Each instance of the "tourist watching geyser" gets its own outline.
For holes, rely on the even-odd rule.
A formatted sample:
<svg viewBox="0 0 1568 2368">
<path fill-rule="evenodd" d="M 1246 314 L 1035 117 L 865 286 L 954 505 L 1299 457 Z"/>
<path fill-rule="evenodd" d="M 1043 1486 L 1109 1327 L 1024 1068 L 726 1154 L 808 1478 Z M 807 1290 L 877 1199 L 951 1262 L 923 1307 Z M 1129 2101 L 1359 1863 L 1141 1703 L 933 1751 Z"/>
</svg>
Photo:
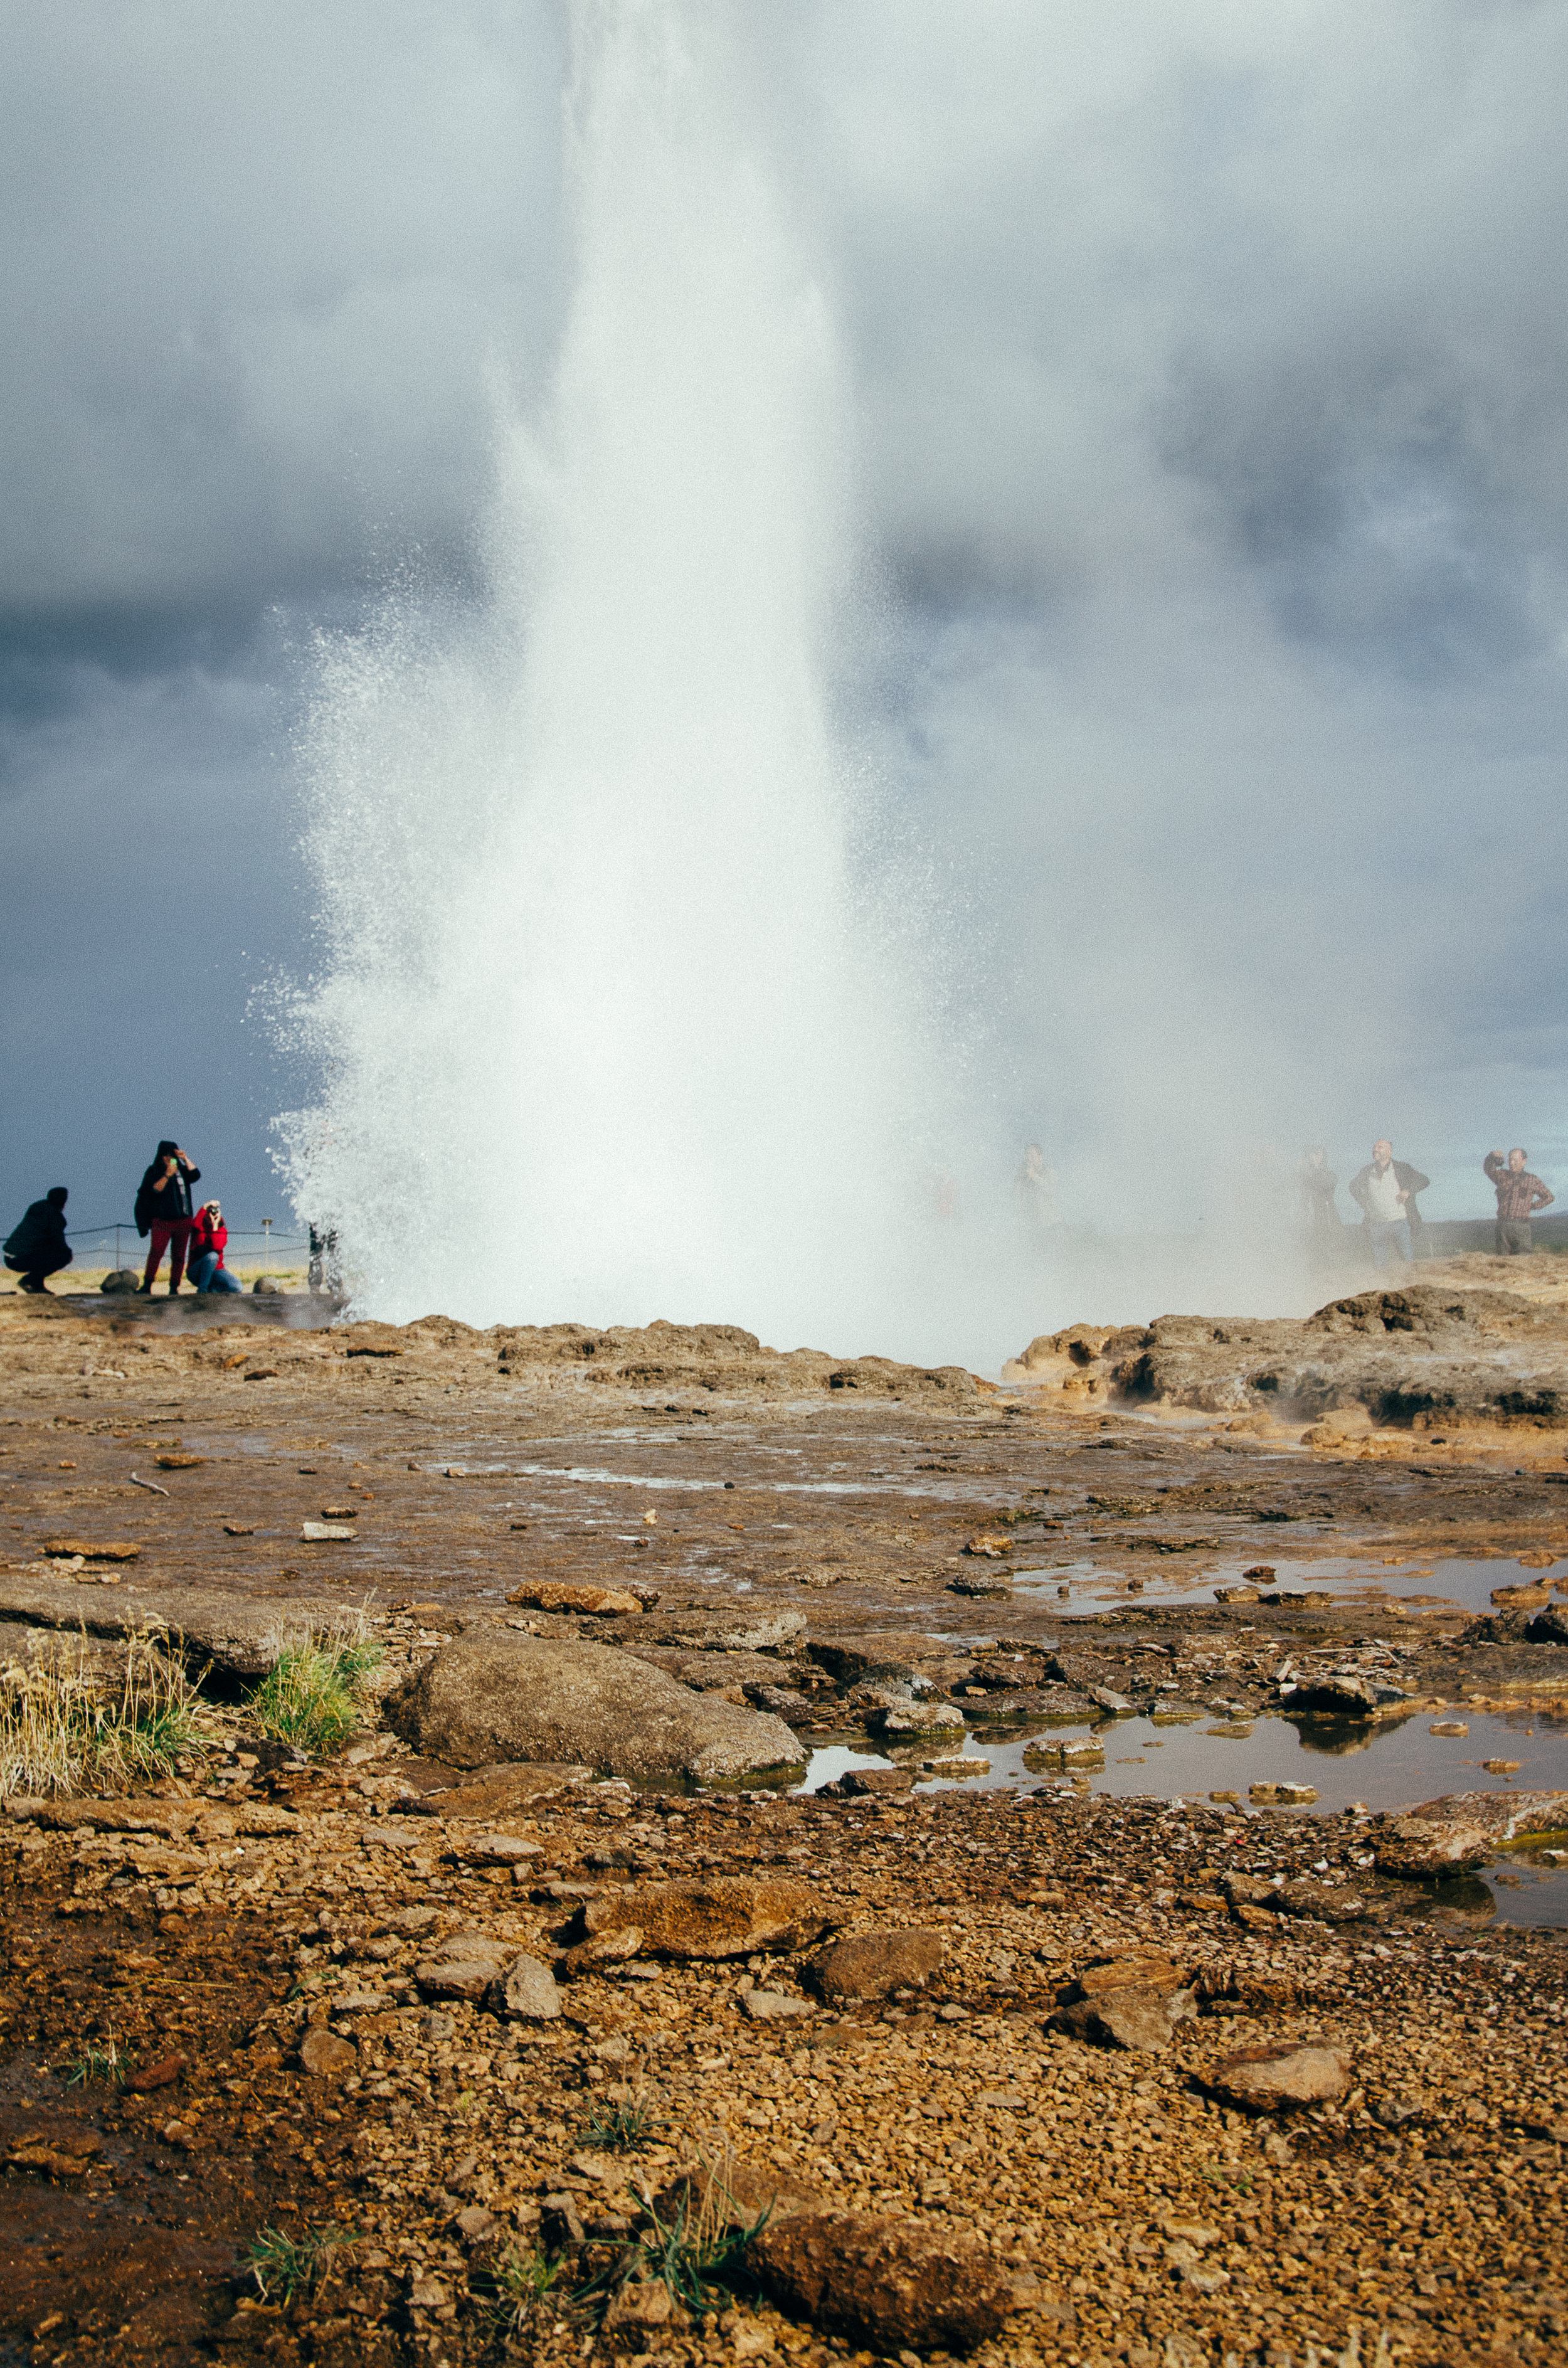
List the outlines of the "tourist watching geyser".
<svg viewBox="0 0 1568 2368">
<path fill-rule="evenodd" d="M 198 1211 L 192 1224 L 189 1244 L 189 1274 L 198 1292 L 240 1292 L 242 1286 L 223 1264 L 229 1230 L 223 1221 L 220 1203 L 212 1199 Z"/>
<path fill-rule="evenodd" d="M 1381 1269 L 1388 1264 L 1391 1249 L 1404 1263 L 1413 1258 L 1413 1230 L 1424 1231 L 1415 1196 L 1428 1187 L 1430 1178 L 1407 1162 L 1393 1160 L 1391 1141 L 1381 1138 L 1373 1145 L 1373 1159 L 1350 1180 L 1348 1190 L 1363 1211 L 1363 1223 L 1375 1265 Z"/>
<path fill-rule="evenodd" d="M 20 1275 L 19 1289 L 26 1293 L 47 1293 L 46 1276 L 72 1263 L 74 1255 L 67 1243 L 63 1211 L 68 1198 L 68 1189 L 58 1185 L 28 1207 L 20 1222 L 4 1244 L 3 1255 L 6 1267 Z"/>
<path fill-rule="evenodd" d="M 1344 1225 L 1335 1201 L 1337 1175 L 1328 1165 L 1324 1146 L 1308 1147 L 1296 1172 L 1301 1212 L 1309 1249 L 1319 1261 L 1333 1256 L 1340 1245 Z"/>
<path fill-rule="evenodd" d="M 1533 1247 L 1531 1220 L 1535 1211 L 1551 1204 L 1555 1197 L 1527 1167 L 1528 1152 L 1517 1145 L 1508 1151 L 1506 1163 L 1501 1150 L 1490 1151 L 1483 1161 L 1483 1170 L 1495 1188 L 1496 1201 L 1495 1252 L 1499 1255 L 1529 1255 Z"/>
<path fill-rule="evenodd" d="M 169 1296 L 177 1295 L 189 1246 L 193 1222 L 190 1187 L 201 1175 L 174 1141 L 160 1142 L 153 1162 L 145 1169 L 132 1212 L 139 1235 L 151 1234 L 151 1247 L 140 1292 L 150 1294 L 165 1249 L 170 1257 Z"/>
</svg>

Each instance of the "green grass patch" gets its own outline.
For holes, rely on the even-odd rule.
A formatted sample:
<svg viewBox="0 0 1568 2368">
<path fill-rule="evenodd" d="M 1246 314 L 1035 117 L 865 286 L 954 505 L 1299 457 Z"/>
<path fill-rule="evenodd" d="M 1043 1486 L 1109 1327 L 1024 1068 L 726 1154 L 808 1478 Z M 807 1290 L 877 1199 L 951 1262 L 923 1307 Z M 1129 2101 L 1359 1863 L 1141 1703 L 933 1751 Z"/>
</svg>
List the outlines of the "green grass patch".
<svg viewBox="0 0 1568 2368">
<path fill-rule="evenodd" d="M 510 2245 L 494 2264 L 494 2293 L 489 2307 L 497 2333 L 515 2337 L 522 2334 L 563 2274 L 565 2263 L 562 2259 L 552 2260 L 538 2248 L 524 2253 Z"/>
<path fill-rule="evenodd" d="M 360 1639 L 319 1638 L 288 1645 L 246 1702 L 246 1719 L 260 1734 L 289 1744 L 308 1755 L 319 1755 L 338 1748 L 358 1727 L 368 1684 L 383 1659 L 381 1645 Z"/>
<path fill-rule="evenodd" d="M 329 2273 L 336 2255 L 358 2242 L 357 2231 L 338 2226 L 292 2237 L 275 2226 L 264 2227 L 253 2240 L 241 2264 L 244 2275 L 254 2282 L 262 2302 L 276 2301 L 286 2307 L 299 2294 L 311 2292 Z"/>
<path fill-rule="evenodd" d="M 634 2151 L 651 2142 L 657 2119 L 647 2103 L 636 2100 L 619 2102 L 607 2109 L 597 2108 L 580 2124 L 579 2135 L 584 2144 L 597 2151 L 608 2152 Z"/>
</svg>

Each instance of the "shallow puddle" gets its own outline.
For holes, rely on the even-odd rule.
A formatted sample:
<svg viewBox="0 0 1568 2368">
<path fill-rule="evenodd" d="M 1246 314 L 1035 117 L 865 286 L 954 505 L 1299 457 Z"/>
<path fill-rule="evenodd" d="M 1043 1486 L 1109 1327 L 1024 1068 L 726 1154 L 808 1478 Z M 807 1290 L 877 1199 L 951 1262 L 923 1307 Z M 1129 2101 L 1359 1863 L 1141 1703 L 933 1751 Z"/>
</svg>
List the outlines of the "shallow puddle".
<svg viewBox="0 0 1568 2368">
<path fill-rule="evenodd" d="M 1064 1565 L 1016 1570 L 1012 1575 L 1015 1588 L 1079 1611 L 1123 1603 L 1157 1607 L 1212 1603 L 1218 1589 L 1256 1585 L 1262 1593 L 1324 1593 L 1338 1603 L 1439 1611 L 1446 1606 L 1475 1612 L 1491 1612 L 1493 1590 L 1528 1586 L 1543 1590 L 1548 1600 L 1568 1608 L 1568 1556 L 1543 1569 L 1527 1568 L 1513 1559 L 1409 1558 L 1387 1563 L 1336 1557 L 1278 1563 L 1270 1577 L 1246 1579 L 1244 1563 L 1207 1567 L 1199 1578 L 1164 1574 L 1139 1580 L 1085 1560 Z M 1554 1593 L 1561 1579 L 1565 1591 Z"/>
<path fill-rule="evenodd" d="M 1027 1733 L 969 1733 L 961 1748 L 966 1759 L 990 1764 L 969 1777 L 918 1775 L 916 1790 L 935 1793 L 959 1784 L 984 1789 L 1028 1789 L 1082 1776 L 1093 1791 L 1125 1797 L 1210 1799 L 1229 1793 L 1244 1811 L 1252 1784 L 1312 1785 L 1319 1797 L 1308 1807 L 1333 1813 L 1358 1804 L 1379 1810 L 1421 1803 L 1451 1793 L 1568 1788 L 1568 1722 L 1525 1714 L 1471 1713 L 1465 1736 L 1435 1736 L 1431 1713 L 1421 1713 L 1397 1723 L 1373 1726 L 1272 1716 L 1234 1723 L 1206 1717 L 1187 1723 L 1138 1716 L 1030 1727 Z M 812 1750 L 801 1792 L 815 1792 L 851 1769 L 895 1764 L 886 1756 L 836 1743 Z M 1515 1773 L 1490 1773 L 1482 1763 L 1489 1759 L 1517 1761 Z M 1078 1756 L 1087 1746 L 1104 1764 Z M 911 1753 L 901 1764 L 920 1765 Z"/>
</svg>

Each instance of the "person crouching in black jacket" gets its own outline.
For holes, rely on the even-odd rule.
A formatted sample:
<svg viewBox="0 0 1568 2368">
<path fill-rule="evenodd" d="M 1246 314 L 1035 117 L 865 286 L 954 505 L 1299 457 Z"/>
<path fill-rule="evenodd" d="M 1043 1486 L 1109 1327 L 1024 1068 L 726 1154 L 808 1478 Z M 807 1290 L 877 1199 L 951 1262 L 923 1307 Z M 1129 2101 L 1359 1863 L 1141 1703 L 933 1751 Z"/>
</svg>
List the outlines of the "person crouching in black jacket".
<svg viewBox="0 0 1568 2368">
<path fill-rule="evenodd" d="M 141 1291 L 150 1294 L 165 1247 L 170 1252 L 169 1296 L 177 1295 L 182 1278 L 194 1220 L 190 1187 L 201 1175 L 175 1142 L 160 1142 L 155 1157 L 144 1173 L 136 1199 L 134 1215 L 139 1234 L 151 1233 L 151 1247 Z"/>
<path fill-rule="evenodd" d="M 6 1267 L 20 1275 L 20 1291 L 30 1293 L 47 1292 L 46 1276 L 72 1263 L 74 1255 L 67 1243 L 63 1211 L 69 1194 L 66 1187 L 52 1187 L 44 1198 L 29 1205 L 19 1224 L 5 1243 L 3 1253 Z"/>
</svg>

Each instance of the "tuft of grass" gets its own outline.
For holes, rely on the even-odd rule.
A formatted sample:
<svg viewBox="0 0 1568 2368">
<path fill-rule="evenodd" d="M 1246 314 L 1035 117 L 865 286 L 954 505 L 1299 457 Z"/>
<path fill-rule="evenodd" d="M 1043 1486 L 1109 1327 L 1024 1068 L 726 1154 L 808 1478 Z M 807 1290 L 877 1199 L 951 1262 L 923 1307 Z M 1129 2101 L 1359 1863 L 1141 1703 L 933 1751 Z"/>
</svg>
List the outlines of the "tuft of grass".
<svg viewBox="0 0 1568 2368">
<path fill-rule="evenodd" d="M 62 1633 L 36 1657 L 0 1660 L 0 1795 L 74 1793 L 91 1784 L 122 1790 L 134 1782 L 171 1775 L 180 1762 L 199 1759 L 218 1730 L 216 1719 L 165 1638 L 142 1633 L 127 1637 L 119 1667 L 106 1676 L 92 1665 L 84 1631 L 79 1637 Z"/>
<path fill-rule="evenodd" d="M 551 2259 L 537 2248 L 524 2254 L 510 2245 L 493 2266 L 496 2291 L 490 2306 L 493 2324 L 498 2334 L 515 2336 L 522 2334 L 563 2272 L 564 2260 Z"/>
<path fill-rule="evenodd" d="M 688 2180 L 680 2206 L 670 2222 L 664 2222 L 651 2203 L 647 2208 L 651 2226 L 620 2252 L 614 2262 L 578 2290 L 573 2300 L 602 2318 L 613 2295 L 627 2283 L 651 2280 L 664 2283 L 675 2302 L 695 2318 L 737 2292 L 752 2288 L 756 2283 L 746 2260 L 746 2250 L 771 2217 L 771 2203 L 749 2224 L 738 2211 L 729 2184 L 730 2158 L 727 2155 L 720 2163 L 704 2163 L 701 2185 Z"/>
<path fill-rule="evenodd" d="M 118 2087 L 124 2077 L 132 2058 L 119 2048 L 116 2039 L 111 2035 L 105 2045 L 87 2043 L 76 2057 L 64 2066 L 56 2067 L 63 2070 L 67 2089 L 99 2082 Z"/>
<path fill-rule="evenodd" d="M 636 2100 L 597 2109 L 580 2124 L 579 2135 L 585 2146 L 601 2152 L 626 2152 L 637 2150 L 651 2142 L 657 2119 L 648 2103 Z"/>
<path fill-rule="evenodd" d="M 339 1748 L 358 1726 L 365 1692 L 383 1656 L 381 1645 L 356 1631 L 347 1634 L 318 1636 L 286 1645 L 267 1675 L 246 1703 L 247 1721 L 261 1734 L 290 1744 L 303 1753 L 318 1755 Z"/>
<path fill-rule="evenodd" d="M 285 2307 L 300 2294 L 312 2292 L 329 2273 L 337 2254 L 358 2242 L 357 2232 L 351 2228 L 334 2226 L 292 2237 L 270 2225 L 257 2233 L 241 2264 L 244 2277 L 253 2281 L 263 2302 L 276 2298 Z"/>
</svg>

